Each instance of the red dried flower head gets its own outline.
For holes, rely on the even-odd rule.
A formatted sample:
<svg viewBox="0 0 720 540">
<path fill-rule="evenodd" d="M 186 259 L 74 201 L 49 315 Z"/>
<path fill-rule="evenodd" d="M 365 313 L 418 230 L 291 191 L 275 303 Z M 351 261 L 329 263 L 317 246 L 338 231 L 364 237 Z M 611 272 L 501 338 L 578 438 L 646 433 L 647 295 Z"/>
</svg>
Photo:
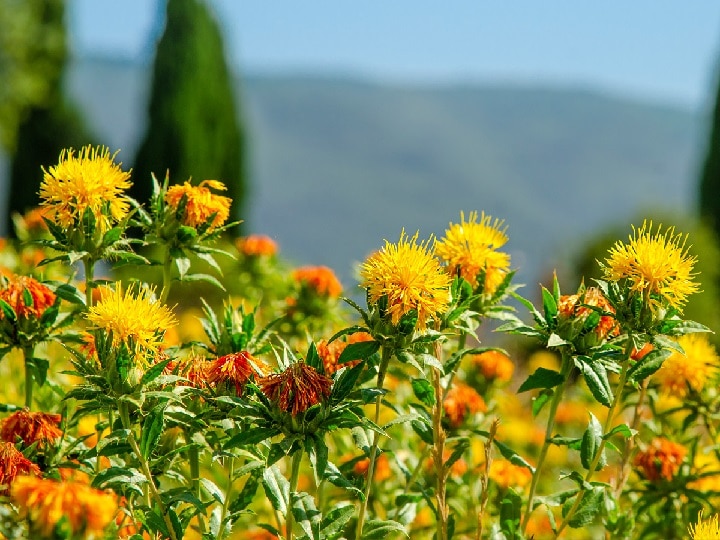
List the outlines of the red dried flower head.
<svg viewBox="0 0 720 540">
<path fill-rule="evenodd" d="M 294 280 L 302 285 L 304 285 L 313 290 L 319 295 L 335 298 L 339 297 L 343 289 L 341 284 L 331 268 L 324 266 L 306 266 L 294 270 L 292 274 Z"/>
<path fill-rule="evenodd" d="M 14 443 L 19 437 L 27 446 L 38 442 L 38 447 L 42 448 L 47 444 L 55 440 L 61 436 L 62 432 L 59 426 L 61 419 L 61 415 L 41 412 L 32 412 L 27 409 L 22 409 L 10 415 L 3 421 L 0 430 L 0 439 L 7 442 Z"/>
<path fill-rule="evenodd" d="M 211 362 L 206 370 L 207 383 L 215 385 L 221 383 L 233 384 L 236 389 L 236 394 L 241 395 L 245 383 L 253 376 L 261 376 L 265 374 L 269 371 L 269 367 L 262 361 L 254 357 L 246 351 L 236 353 L 232 353 L 219 357 Z"/>
<path fill-rule="evenodd" d="M 487 407 L 485 401 L 472 387 L 462 383 L 456 383 L 448 392 L 443 403 L 445 413 L 452 427 L 459 427 L 464 421 L 468 415 L 472 415 L 481 412 L 487 412 Z"/>
<path fill-rule="evenodd" d="M 20 318 L 40 318 L 45 311 L 55 303 L 56 296 L 49 288 L 31 277 L 25 276 L 16 276 L 11 278 L 4 289 L 0 290 L 0 298 L 12 307 L 16 314 Z M 26 304 L 26 300 L 23 291 L 27 290 L 32 300 L 31 306 Z"/>
<path fill-rule="evenodd" d="M 187 385 L 197 388 L 201 388 L 205 387 L 208 381 L 208 374 L 211 364 L 202 356 L 192 355 L 180 361 L 170 361 L 166 366 L 164 370 L 164 374 L 169 375 L 178 375 L 189 380 L 180 384 Z"/>
<path fill-rule="evenodd" d="M 285 371 L 266 376 L 258 381 L 261 391 L 270 399 L 276 402 L 281 410 L 289 412 L 294 416 L 329 397 L 331 393 L 332 380 L 325 375 L 318 373 L 315 369 L 304 362 L 298 362 L 288 367 Z"/>
<path fill-rule="evenodd" d="M 40 475 L 40 470 L 38 466 L 29 460 L 10 442 L 0 442 L 0 495 L 7 495 L 13 482 L 18 475 Z"/>
<path fill-rule="evenodd" d="M 236 240 L 235 244 L 239 252 L 245 256 L 249 257 L 266 256 L 271 256 L 276 254 L 278 250 L 278 246 L 274 240 L 268 236 L 264 235 L 248 235 L 250 236 L 239 238 Z"/>
<path fill-rule="evenodd" d="M 639 453 L 636 457 L 634 463 L 648 480 L 655 482 L 662 478 L 669 481 L 676 475 L 687 452 L 687 449 L 681 445 L 664 438 L 659 438 L 654 439 L 650 445 L 646 450 Z"/>
</svg>

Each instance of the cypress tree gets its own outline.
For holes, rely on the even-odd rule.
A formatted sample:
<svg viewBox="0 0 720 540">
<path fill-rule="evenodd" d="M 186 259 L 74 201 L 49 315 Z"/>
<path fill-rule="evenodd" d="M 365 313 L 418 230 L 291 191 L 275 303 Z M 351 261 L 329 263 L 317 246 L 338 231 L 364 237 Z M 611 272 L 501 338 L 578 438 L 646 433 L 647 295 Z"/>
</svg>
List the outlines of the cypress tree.
<svg viewBox="0 0 720 540">
<path fill-rule="evenodd" d="M 151 172 L 161 181 L 169 171 L 171 183 L 182 183 L 190 178 L 196 184 L 205 179 L 221 180 L 228 188 L 228 196 L 232 198 L 231 219 L 239 219 L 245 192 L 245 180 L 243 172 L 243 139 L 239 124 L 232 79 L 227 65 L 221 32 L 205 0 L 168 0 L 166 7 L 166 22 L 164 31 L 157 45 L 150 95 L 148 128 L 138 152 L 133 170 L 133 187 L 130 194 L 143 204 L 149 200 L 152 188 Z"/>
<path fill-rule="evenodd" d="M 57 163 L 61 149 L 72 147 L 77 148 L 89 142 L 87 130 L 80 114 L 63 93 L 63 82 L 67 58 L 67 43 L 65 29 L 65 0 L 41 0 L 38 11 L 39 19 L 38 24 L 54 37 L 53 47 L 37 48 L 33 61 L 43 66 L 48 90 L 45 100 L 28 108 L 18 126 L 10 169 L 9 199 L 6 225 L 12 235 L 12 213 L 22 213 L 38 205 L 39 200 L 37 195 L 42 178 L 42 168 Z"/>
<path fill-rule="evenodd" d="M 709 142 L 700 180 L 699 201 L 700 213 L 704 221 L 710 225 L 718 237 L 720 237 L 720 76 L 719 80 L 713 115 Z"/>
</svg>

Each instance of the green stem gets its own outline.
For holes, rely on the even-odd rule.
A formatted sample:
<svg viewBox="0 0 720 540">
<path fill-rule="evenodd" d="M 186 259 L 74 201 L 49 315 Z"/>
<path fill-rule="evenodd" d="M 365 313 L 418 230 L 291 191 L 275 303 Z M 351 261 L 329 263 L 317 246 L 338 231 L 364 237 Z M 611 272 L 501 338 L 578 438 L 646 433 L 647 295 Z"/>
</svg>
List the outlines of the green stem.
<svg viewBox="0 0 720 540">
<path fill-rule="evenodd" d="M 83 264 L 85 276 L 85 294 L 86 308 L 89 309 L 92 307 L 93 299 L 92 295 L 92 291 L 94 287 L 94 271 L 95 261 L 89 257 L 83 258 Z"/>
<path fill-rule="evenodd" d="M 197 499 L 201 499 L 200 469 L 199 454 L 199 450 L 197 446 L 193 445 L 188 450 L 188 457 L 190 468 L 190 477 L 192 490 Z M 204 517 L 202 514 L 198 514 L 198 523 L 201 535 L 205 533 L 206 529 Z M 189 436 L 187 434 L 185 439 L 190 440 Z"/>
<path fill-rule="evenodd" d="M 373 441 L 370 449 L 369 464 L 364 494 L 364 498 L 361 503 L 356 529 L 355 538 L 359 540 L 362 538 L 362 533 L 365 516 L 371 491 L 379 441 L 380 436 L 377 432 L 373 432 Z M 377 380 L 377 389 L 383 390 L 384 381 L 390 359 L 393 353 L 393 349 L 389 347 L 384 346 L 382 350 L 381 362 L 380 362 Z M 376 397 L 374 422 L 378 425 L 382 400 L 382 392 Z"/>
<path fill-rule="evenodd" d="M 444 462 L 444 448 L 446 439 L 446 435 L 442 426 L 443 406 L 444 396 L 441 381 L 441 375 L 439 369 L 433 367 L 433 384 L 435 392 L 435 404 L 433 408 L 433 434 L 434 438 L 433 459 L 436 477 L 437 527 L 437 540 L 447 540 L 447 528 L 449 516 L 449 511 L 446 499 L 446 491 L 447 469 Z M 436 344 L 436 350 L 440 345 Z"/>
<path fill-rule="evenodd" d="M 228 471 L 228 483 L 222 508 L 221 518 L 220 522 L 221 526 L 219 537 L 221 539 L 225 537 L 226 524 L 225 526 L 226 517 L 229 511 L 229 507 L 234 479 L 235 463 L 235 458 L 230 456 Z"/>
<path fill-rule="evenodd" d="M 540 452 L 535 470 L 532 477 L 525 513 L 522 524 L 522 533 L 526 531 L 533 509 L 534 496 L 537 488 L 541 473 L 551 442 L 555 425 L 556 414 L 558 407 L 562 400 L 573 366 L 573 361 L 571 356 L 563 351 L 561 373 L 563 377 L 563 382 L 555 389 L 552 401 L 550 405 L 549 414 L 543 445 Z"/>
<path fill-rule="evenodd" d="M 22 347 L 23 361 L 24 359 L 25 383 L 25 407 L 31 410 L 32 406 L 34 382 L 32 358 L 33 356 L 34 346 Z"/>
<path fill-rule="evenodd" d="M 293 493 L 297 491 L 300 465 L 302 458 L 303 452 L 298 449 L 293 456 L 291 468 L 291 475 L 289 483 L 289 497 L 287 514 L 286 519 L 286 540 L 292 540 L 292 531 L 294 523 L 294 517 L 292 511 L 292 499 Z"/>
<path fill-rule="evenodd" d="M 163 517 L 171 539 L 177 540 L 173 525 L 167 512 L 164 504 L 155 484 L 154 480 L 147 461 L 142 454 L 133 432 L 129 414 L 128 404 L 121 400 L 118 404 L 119 413 L 124 428 L 128 430 L 128 441 L 137 460 L 139 461 L 141 469 L 147 480 L 150 493 L 158 507 L 159 512 Z"/>
<path fill-rule="evenodd" d="M 172 279 L 172 267 L 174 260 L 170 254 L 170 248 L 166 246 L 166 252 L 163 265 L 163 284 L 160 299 L 160 303 L 165 303 L 169 295 Z"/>
<path fill-rule="evenodd" d="M 610 431 L 618 407 L 622 401 L 622 397 L 627 379 L 629 362 L 633 348 L 633 343 L 632 336 L 628 335 L 624 359 L 621 365 L 621 372 L 614 398 L 609 409 L 603 429 L 603 433 L 606 434 Z M 556 538 L 559 538 L 565 528 L 574 515 L 585 493 L 585 488 L 580 488 L 573 504 L 561 523 L 556 533 Z M 600 443 L 584 479 L 586 483 L 590 482 L 599 464 L 606 446 L 607 440 L 604 436 Z"/>
</svg>

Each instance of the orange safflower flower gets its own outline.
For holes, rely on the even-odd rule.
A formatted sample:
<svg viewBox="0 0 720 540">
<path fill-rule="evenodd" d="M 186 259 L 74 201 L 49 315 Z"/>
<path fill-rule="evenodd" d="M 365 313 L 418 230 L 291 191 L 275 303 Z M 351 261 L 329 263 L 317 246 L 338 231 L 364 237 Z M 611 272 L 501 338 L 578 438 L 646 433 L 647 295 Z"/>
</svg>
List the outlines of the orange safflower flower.
<svg viewBox="0 0 720 540">
<path fill-rule="evenodd" d="M 342 285 L 331 268 L 324 266 L 306 266 L 294 270 L 292 274 L 293 279 L 300 284 L 306 286 L 311 289 L 319 295 L 334 298 L 339 297 L 343 289 Z"/>
<path fill-rule="evenodd" d="M 16 477 L 24 475 L 40 475 L 41 471 L 37 465 L 29 460 L 10 442 L 0 442 L 0 495 L 7 495 Z"/>
<path fill-rule="evenodd" d="M 451 477 L 458 478 L 467 472 L 468 468 L 467 462 L 462 457 L 453 463 L 450 467 L 449 473 Z M 435 465 L 433 455 L 427 458 L 425 465 L 427 470 L 433 470 Z M 452 454 L 452 450 L 446 448 L 443 452 L 443 461 L 446 465 Z"/>
<path fill-rule="evenodd" d="M 664 438 L 658 437 L 653 440 L 648 448 L 637 455 L 634 461 L 634 465 L 639 468 L 644 477 L 653 482 L 663 479 L 670 481 L 678 472 L 684 458 L 687 453 L 687 449 L 681 445 Z"/>
<path fill-rule="evenodd" d="M 0 298 L 13 308 L 16 314 L 20 318 L 40 318 L 45 311 L 55 303 L 56 295 L 46 286 L 29 276 L 14 276 L 0 292 Z M 32 299 L 31 305 L 26 305 L 23 291 L 27 291 Z M 0 311 L 0 318 L 4 316 Z"/>
<path fill-rule="evenodd" d="M 375 467 L 373 476 L 375 482 L 381 482 L 390 479 L 392 476 L 392 472 L 387 454 L 383 453 L 377 456 L 375 463 Z M 367 476 L 369 468 L 370 460 L 367 456 L 354 464 L 353 469 L 353 473 L 358 476 Z"/>
<path fill-rule="evenodd" d="M 46 223 L 43 218 L 50 218 L 51 214 L 47 207 L 36 207 L 26 212 L 22 217 L 22 222 L 25 228 L 29 231 L 46 231 L 48 228 Z"/>
<path fill-rule="evenodd" d="M 641 360 L 645 356 L 652 351 L 654 347 L 651 343 L 645 343 L 640 350 L 633 348 L 630 358 L 635 361 Z"/>
<path fill-rule="evenodd" d="M 211 189 L 222 191 L 226 190 L 224 184 L 216 180 L 204 180 L 196 187 L 188 181 L 182 184 L 173 185 L 169 187 L 165 196 L 166 203 L 173 209 L 177 209 L 184 196 L 188 197 L 182 224 L 192 227 L 198 227 L 204 224 L 214 215 L 210 228 L 213 229 L 221 226 L 228 220 L 231 202 L 230 198 L 212 193 Z"/>
<path fill-rule="evenodd" d="M 514 370 L 514 365 L 512 361 L 507 355 L 495 350 L 491 350 L 472 356 L 472 361 L 475 367 L 479 369 L 485 379 L 490 381 L 507 382 L 511 380 Z"/>
<path fill-rule="evenodd" d="M 239 252 L 243 255 L 249 257 L 268 256 L 272 256 L 276 254 L 278 250 L 277 244 L 271 237 L 264 235 L 249 235 L 249 236 L 236 239 L 235 244 Z"/>
<path fill-rule="evenodd" d="M 373 340 L 372 336 L 368 333 L 364 332 L 359 332 L 354 334 L 347 336 L 347 341 L 336 340 L 329 344 L 324 340 L 319 341 L 316 345 L 318 354 L 323 362 L 324 369 L 326 375 L 331 375 L 343 367 L 353 367 L 358 364 L 360 360 L 352 360 L 345 362 L 340 366 L 337 362 L 342 353 L 349 344 Z"/>
<path fill-rule="evenodd" d="M 31 476 L 22 476 L 16 478 L 11 489 L 11 497 L 19 508 L 21 517 L 30 519 L 33 528 L 44 537 L 50 536 L 58 523 L 63 520 L 73 536 L 77 535 L 85 538 L 102 537 L 105 529 L 115 518 L 118 507 L 117 499 L 114 495 L 92 488 L 84 483 L 72 482 L 61 482 L 50 479 L 43 479 Z"/>
<path fill-rule="evenodd" d="M 487 406 L 483 398 L 471 387 L 463 383 L 455 383 L 444 398 L 443 405 L 445 414 L 449 421 L 451 426 L 455 428 L 459 427 L 469 415 L 487 411 Z"/>
<path fill-rule="evenodd" d="M 246 351 L 242 351 L 221 356 L 212 361 L 206 368 L 207 384 L 216 385 L 220 383 L 234 384 L 238 396 L 241 394 L 244 386 L 251 377 L 264 375 L 269 371 L 269 367 L 263 361 L 256 358 Z"/>
<path fill-rule="evenodd" d="M 281 373 L 274 373 L 260 379 L 258 383 L 262 392 L 270 399 L 276 402 L 281 410 L 289 412 L 294 416 L 329 398 L 331 393 L 332 379 L 319 373 L 311 366 L 301 361 L 291 365 Z"/>
<path fill-rule="evenodd" d="M 502 488 L 506 489 L 510 487 L 521 488 L 525 487 L 532 480 L 532 474 L 530 470 L 525 467 L 516 465 L 506 460 L 493 460 L 490 466 L 489 474 L 489 478 Z"/>
<path fill-rule="evenodd" d="M 585 320 L 594 311 L 587 306 L 597 307 L 608 313 L 615 313 L 614 309 L 609 303 L 599 288 L 595 287 L 588 287 L 583 294 L 564 295 L 560 297 L 558 308 L 558 315 L 561 320 L 575 320 L 580 319 Z M 599 340 L 605 339 L 610 336 L 614 336 L 619 334 L 619 327 L 614 317 L 609 315 L 602 315 L 594 331 Z"/>
<path fill-rule="evenodd" d="M 182 384 L 191 386 L 197 388 L 202 388 L 208 383 L 208 374 L 211 364 L 204 356 L 192 355 L 184 359 L 177 361 L 173 360 L 168 363 L 164 370 L 164 374 L 169 375 L 176 375 L 188 379 L 187 383 L 183 382 Z"/>
<path fill-rule="evenodd" d="M 18 438 L 22 440 L 25 445 L 31 445 L 36 442 L 41 449 L 53 441 L 62 436 L 62 431 L 59 427 L 61 420 L 60 414 L 53 414 L 42 412 L 32 412 L 27 409 L 23 409 L 13 413 L 3 420 L 0 430 L 0 439 L 7 442 L 14 443 Z"/>
</svg>

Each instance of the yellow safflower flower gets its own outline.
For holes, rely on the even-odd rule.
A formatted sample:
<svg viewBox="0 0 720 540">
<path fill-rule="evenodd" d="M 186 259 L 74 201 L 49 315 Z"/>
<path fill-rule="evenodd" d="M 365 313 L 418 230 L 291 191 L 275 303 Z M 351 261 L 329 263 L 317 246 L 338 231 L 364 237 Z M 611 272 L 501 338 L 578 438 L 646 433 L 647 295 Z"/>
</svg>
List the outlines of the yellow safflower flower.
<svg viewBox="0 0 720 540">
<path fill-rule="evenodd" d="M 214 215 L 211 225 L 210 230 L 221 226 L 227 221 L 230 211 L 231 199 L 214 193 L 210 190 L 225 191 L 227 186 L 216 180 L 205 180 L 196 186 L 192 185 L 189 181 L 169 187 L 165 196 L 166 203 L 173 209 L 177 209 L 183 197 L 187 195 L 187 201 L 183 224 L 192 227 L 198 227 L 204 224 Z"/>
<path fill-rule="evenodd" d="M 417 244 L 418 232 L 412 237 L 408 237 L 403 230 L 397 245 L 386 241 L 385 246 L 379 251 L 368 257 L 361 267 L 361 286 L 367 289 L 370 303 L 377 303 L 383 296 L 387 296 L 389 313 L 393 324 L 398 324 L 403 316 L 413 310 L 417 311 L 418 320 L 417 327 L 421 330 L 426 329 L 428 320 L 445 310 L 449 303 L 449 289 L 451 278 L 444 272 L 428 246 L 428 241 Z"/>
<path fill-rule="evenodd" d="M 700 392 L 704 387 L 707 380 L 712 377 L 720 363 L 720 359 L 714 347 L 703 334 L 694 333 L 681 336 L 676 340 L 684 351 L 684 354 L 675 351 L 663 362 L 662 366 L 655 375 L 655 379 L 659 382 L 661 390 L 667 394 L 681 398 L 687 395 L 689 387 L 696 392 Z"/>
<path fill-rule="evenodd" d="M 62 227 L 67 228 L 71 227 L 81 219 L 87 209 L 92 212 L 98 229 L 103 232 L 111 228 L 113 224 L 125 218 L 130 208 L 125 192 L 131 185 L 129 172 L 124 171 L 114 161 L 117 152 L 111 155 L 107 147 L 94 148 L 89 145 L 84 147 L 76 154 L 74 149 L 63 150 L 60 155 L 59 163 L 46 170 L 43 166 L 44 177 L 39 193 L 42 207 L 46 209 L 50 219 Z"/>
<path fill-rule="evenodd" d="M 89 322 L 97 329 L 101 329 L 113 335 L 113 345 L 117 346 L 123 343 L 136 354 L 141 361 L 142 353 L 157 353 L 162 341 L 162 337 L 165 331 L 176 324 L 176 319 L 169 308 L 154 299 L 152 291 L 145 289 L 140 289 L 136 292 L 132 287 L 126 289 L 124 293 L 119 285 L 116 290 L 108 289 L 103 291 L 100 301 L 91 308 L 86 316 Z"/>
<path fill-rule="evenodd" d="M 639 230 L 633 226 L 633 232 L 627 244 L 619 241 L 609 250 L 609 257 L 603 267 L 605 279 L 612 281 L 627 280 L 632 291 L 648 296 L 652 305 L 658 306 L 659 300 L 651 296 L 659 297 L 679 311 L 685 303 L 689 295 L 699 290 L 699 284 L 693 281 L 695 274 L 692 270 L 697 258 L 688 254 L 686 246 L 687 237 L 675 232 L 674 227 L 667 228 L 663 233 L 661 224 L 654 233 L 652 222 L 645 221 Z"/>
<path fill-rule="evenodd" d="M 698 517 L 698 523 L 690 526 L 689 530 L 692 540 L 720 540 L 720 523 L 718 514 L 716 514 L 706 520 L 702 520 L 702 511 Z"/>
<path fill-rule="evenodd" d="M 510 255 L 497 250 L 507 242 L 506 227 L 502 228 L 504 221 L 498 219 L 492 220 L 491 216 L 482 213 L 478 222 L 478 213 L 474 211 L 469 214 L 467 222 L 462 211 L 460 223 L 451 224 L 445 233 L 445 237 L 436 243 L 435 252 L 446 264 L 452 275 L 460 274 L 463 278 L 473 285 L 477 284 L 477 276 L 484 268 L 486 273 L 484 291 L 489 294 L 493 294 L 507 274 L 510 266 Z"/>
</svg>

